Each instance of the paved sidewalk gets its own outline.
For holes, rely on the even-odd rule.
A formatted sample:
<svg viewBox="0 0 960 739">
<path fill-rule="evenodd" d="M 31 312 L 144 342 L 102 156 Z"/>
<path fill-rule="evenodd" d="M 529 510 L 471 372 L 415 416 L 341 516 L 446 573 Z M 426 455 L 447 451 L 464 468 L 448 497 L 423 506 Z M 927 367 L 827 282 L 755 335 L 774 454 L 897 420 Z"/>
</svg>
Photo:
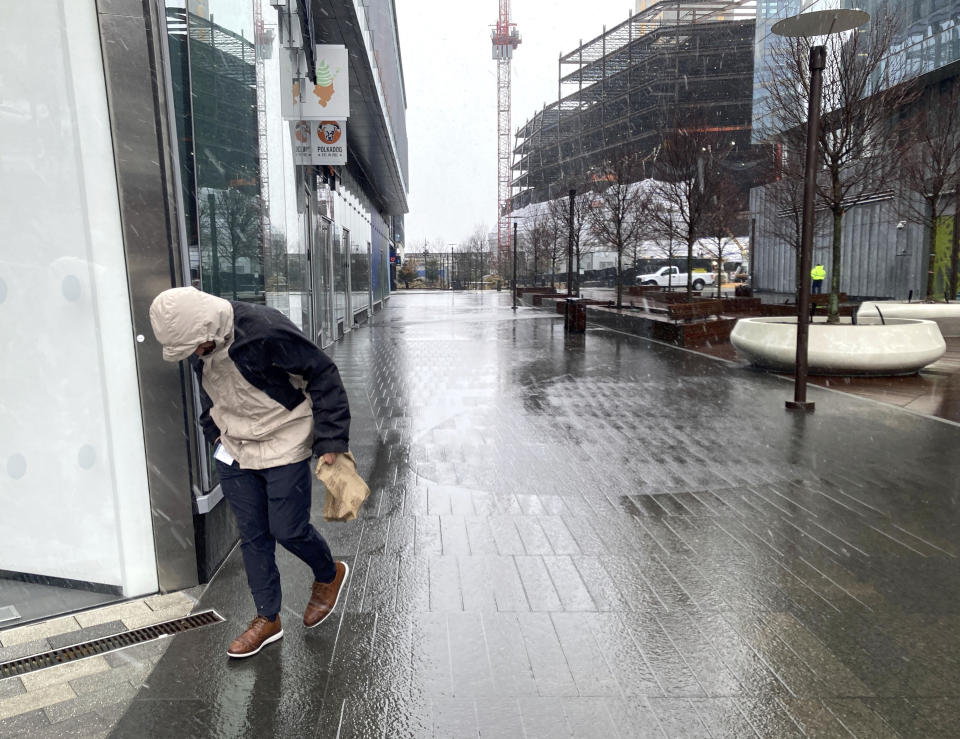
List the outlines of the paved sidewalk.
<svg viewBox="0 0 960 739">
<path fill-rule="evenodd" d="M 170 641 L 164 639 L 102 655 L 71 662 L 0 681 L 0 737 L 105 737 L 143 684 Z M 10 661 L 78 644 L 188 615 L 196 605 L 196 590 L 187 591 L 136 599 L 23 626 L 0 630 L 0 662 Z"/>
<path fill-rule="evenodd" d="M 951 736 L 960 724 L 960 590 L 956 536 L 960 522 L 957 474 L 958 428 L 857 398 L 811 389 L 818 411 L 812 416 L 787 415 L 782 406 L 791 388 L 780 379 L 604 329 L 590 329 L 582 339 L 565 340 L 560 318 L 534 309 L 509 310 L 509 293 L 394 295 L 386 311 L 332 349 L 352 398 L 354 450 L 374 492 L 358 521 L 324 525 L 316 505 L 314 518 L 336 553 L 352 565 L 347 593 L 334 617 L 310 632 L 298 625 L 309 590 L 309 571 L 288 553 L 278 555 L 285 591 L 285 638 L 250 660 L 229 661 L 224 649 L 254 614 L 237 551 L 205 592 L 198 607 L 217 609 L 229 622 L 176 636 L 115 730 L 115 736 L 648 737 Z"/>
</svg>

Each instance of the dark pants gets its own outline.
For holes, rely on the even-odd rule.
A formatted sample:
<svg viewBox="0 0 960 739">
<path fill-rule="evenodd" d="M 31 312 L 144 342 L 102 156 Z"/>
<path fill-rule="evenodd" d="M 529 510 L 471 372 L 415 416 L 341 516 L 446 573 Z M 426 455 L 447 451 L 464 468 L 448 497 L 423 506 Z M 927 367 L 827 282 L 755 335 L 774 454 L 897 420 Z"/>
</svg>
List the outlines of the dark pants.
<svg viewBox="0 0 960 739">
<path fill-rule="evenodd" d="M 812 280 L 812 294 L 822 294 L 822 280 Z"/>
<path fill-rule="evenodd" d="M 235 515 L 241 539 L 241 548 L 249 586 L 253 596 L 258 614 L 271 618 L 279 613 L 281 604 L 281 582 L 275 559 L 275 546 L 277 542 L 310 566 L 317 581 L 330 582 L 335 576 L 335 564 L 327 544 L 310 522 L 312 480 L 309 459 L 293 464 L 259 470 L 241 469 L 236 462 L 229 466 L 217 461 L 222 490 Z"/>
</svg>

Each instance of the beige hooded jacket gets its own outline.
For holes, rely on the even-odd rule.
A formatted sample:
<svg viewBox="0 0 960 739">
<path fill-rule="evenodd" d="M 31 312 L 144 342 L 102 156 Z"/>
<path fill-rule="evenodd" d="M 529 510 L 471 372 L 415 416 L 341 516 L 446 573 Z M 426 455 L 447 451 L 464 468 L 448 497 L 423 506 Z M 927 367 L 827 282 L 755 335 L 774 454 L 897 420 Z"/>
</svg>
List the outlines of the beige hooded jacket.
<svg viewBox="0 0 960 739">
<path fill-rule="evenodd" d="M 346 394 L 335 365 L 282 314 L 267 307 L 228 301 L 189 287 L 168 289 L 156 297 L 150 309 L 150 321 L 157 339 L 163 346 L 163 358 L 173 362 L 188 359 L 200 380 L 203 411 L 200 419 L 208 442 L 219 440 L 242 468 L 260 469 L 294 463 L 328 452 L 347 452 L 350 414 Z M 215 341 L 215 350 L 201 358 L 194 354 L 199 344 Z"/>
</svg>

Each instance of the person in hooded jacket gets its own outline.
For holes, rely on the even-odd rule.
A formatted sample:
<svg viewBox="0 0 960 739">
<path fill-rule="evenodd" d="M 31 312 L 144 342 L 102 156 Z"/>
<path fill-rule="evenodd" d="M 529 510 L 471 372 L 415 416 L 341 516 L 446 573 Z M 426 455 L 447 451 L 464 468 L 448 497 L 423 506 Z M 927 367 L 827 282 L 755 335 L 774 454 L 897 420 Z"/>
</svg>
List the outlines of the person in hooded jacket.
<svg viewBox="0 0 960 739">
<path fill-rule="evenodd" d="M 187 358 L 199 381 L 202 406 L 200 421 L 206 439 L 214 447 L 222 491 L 236 517 L 244 564 L 257 615 L 243 633 L 228 646 L 229 657 L 249 657 L 283 636 L 281 621 L 281 582 L 275 559 L 275 543 L 279 543 L 310 566 L 314 580 L 302 623 L 309 628 L 320 624 L 335 607 L 349 569 L 345 562 L 334 561 L 328 545 L 309 521 L 312 498 L 311 459 L 314 455 L 333 465 L 337 454 L 348 452 L 350 417 L 348 399 L 336 365 L 281 312 L 268 307 L 223 299 L 190 287 L 166 289 L 154 299 L 149 312 L 154 334 L 163 347 L 163 359 L 176 363 Z"/>
</svg>

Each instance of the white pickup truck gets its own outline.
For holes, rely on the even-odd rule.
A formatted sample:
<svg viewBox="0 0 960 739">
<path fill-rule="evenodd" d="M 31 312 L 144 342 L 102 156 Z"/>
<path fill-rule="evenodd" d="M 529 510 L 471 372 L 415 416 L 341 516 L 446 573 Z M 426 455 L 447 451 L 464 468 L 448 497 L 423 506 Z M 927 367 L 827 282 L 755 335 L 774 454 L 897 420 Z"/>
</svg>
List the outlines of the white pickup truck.
<svg viewBox="0 0 960 739">
<path fill-rule="evenodd" d="M 635 278 L 638 285 L 657 285 L 663 287 L 686 287 L 687 281 L 687 273 L 680 272 L 679 268 L 673 265 L 661 268 L 654 273 L 639 275 Z M 711 272 L 693 272 L 692 286 L 693 290 L 700 290 L 706 285 L 715 284 L 716 274 Z"/>
</svg>

